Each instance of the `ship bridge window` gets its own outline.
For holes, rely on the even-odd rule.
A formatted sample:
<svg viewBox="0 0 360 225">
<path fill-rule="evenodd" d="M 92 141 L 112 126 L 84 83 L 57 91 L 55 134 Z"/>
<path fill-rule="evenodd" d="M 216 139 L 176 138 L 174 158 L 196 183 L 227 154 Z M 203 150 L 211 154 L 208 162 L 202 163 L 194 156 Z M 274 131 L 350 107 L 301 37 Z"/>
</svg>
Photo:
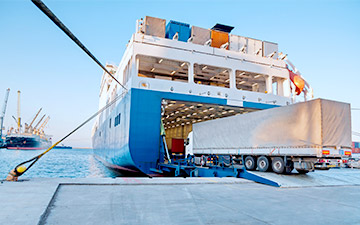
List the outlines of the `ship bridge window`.
<svg viewBox="0 0 360 225">
<path fill-rule="evenodd" d="M 254 73 L 243 71 L 236 70 L 236 85 L 237 89 L 242 90 L 257 92 L 266 93 L 266 79 L 265 75 Z"/>
<path fill-rule="evenodd" d="M 188 82 L 188 63 L 183 61 L 178 61 L 155 57 L 147 56 L 139 55 L 141 56 L 137 56 L 139 60 L 139 65 L 138 76 L 141 77 L 160 79 L 176 81 L 184 82 Z"/>
<path fill-rule="evenodd" d="M 194 82 L 198 84 L 208 85 L 213 86 L 217 86 L 229 88 L 230 86 L 230 69 L 212 66 L 208 65 L 200 64 L 194 64 Z"/>
</svg>

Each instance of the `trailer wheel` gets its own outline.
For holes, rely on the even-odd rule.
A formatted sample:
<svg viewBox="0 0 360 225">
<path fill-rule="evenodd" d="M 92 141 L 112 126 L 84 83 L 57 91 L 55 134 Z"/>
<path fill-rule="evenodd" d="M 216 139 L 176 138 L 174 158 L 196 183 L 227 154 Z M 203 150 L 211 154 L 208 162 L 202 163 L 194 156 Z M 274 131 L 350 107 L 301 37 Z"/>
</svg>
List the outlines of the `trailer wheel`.
<svg viewBox="0 0 360 225">
<path fill-rule="evenodd" d="M 264 156 L 260 156 L 257 161 L 257 166 L 259 170 L 259 171 L 264 172 L 268 171 L 270 166 L 270 163 L 268 158 Z"/>
<path fill-rule="evenodd" d="M 272 161 L 272 168 L 274 172 L 280 174 L 284 172 L 285 166 L 284 160 L 280 157 L 275 157 Z"/>
<path fill-rule="evenodd" d="M 309 170 L 300 169 L 296 169 L 299 174 L 305 174 L 309 172 Z"/>
<path fill-rule="evenodd" d="M 251 171 L 256 169 L 256 162 L 254 157 L 252 156 L 248 156 L 245 158 L 245 162 L 244 164 L 246 169 Z"/>
</svg>

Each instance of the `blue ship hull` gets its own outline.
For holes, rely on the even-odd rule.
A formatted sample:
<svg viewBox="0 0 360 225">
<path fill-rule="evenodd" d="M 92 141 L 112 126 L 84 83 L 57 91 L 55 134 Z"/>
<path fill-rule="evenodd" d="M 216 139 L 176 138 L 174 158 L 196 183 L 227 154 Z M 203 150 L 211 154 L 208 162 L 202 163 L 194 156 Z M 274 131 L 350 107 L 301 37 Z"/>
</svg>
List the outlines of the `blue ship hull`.
<svg viewBox="0 0 360 225">
<path fill-rule="evenodd" d="M 153 175 L 152 169 L 156 169 L 159 162 L 163 162 L 164 158 L 164 149 L 162 139 L 160 135 L 161 107 L 161 103 L 163 99 L 223 105 L 227 105 L 227 100 L 222 98 L 215 98 L 156 91 L 132 88 L 122 99 L 118 101 L 113 109 L 103 113 L 100 117 L 105 117 L 92 137 L 94 154 L 107 166 L 132 173 L 142 173 L 148 175 Z M 244 102 L 244 107 L 251 108 L 265 109 L 275 107 L 271 105 L 256 103 Z"/>
</svg>

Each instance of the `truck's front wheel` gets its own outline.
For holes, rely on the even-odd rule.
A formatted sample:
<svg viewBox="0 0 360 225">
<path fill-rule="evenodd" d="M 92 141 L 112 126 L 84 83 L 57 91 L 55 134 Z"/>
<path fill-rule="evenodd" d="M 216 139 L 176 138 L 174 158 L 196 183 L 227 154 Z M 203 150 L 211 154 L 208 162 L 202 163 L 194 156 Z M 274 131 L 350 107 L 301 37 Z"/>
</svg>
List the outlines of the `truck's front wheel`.
<svg viewBox="0 0 360 225">
<path fill-rule="evenodd" d="M 284 172 L 285 166 L 284 160 L 280 157 L 275 157 L 272 161 L 272 168 L 275 173 L 282 174 Z"/>
<path fill-rule="evenodd" d="M 245 158 L 245 162 L 244 164 L 246 169 L 251 171 L 256 169 L 256 162 L 254 157 L 252 156 L 248 156 Z"/>
</svg>

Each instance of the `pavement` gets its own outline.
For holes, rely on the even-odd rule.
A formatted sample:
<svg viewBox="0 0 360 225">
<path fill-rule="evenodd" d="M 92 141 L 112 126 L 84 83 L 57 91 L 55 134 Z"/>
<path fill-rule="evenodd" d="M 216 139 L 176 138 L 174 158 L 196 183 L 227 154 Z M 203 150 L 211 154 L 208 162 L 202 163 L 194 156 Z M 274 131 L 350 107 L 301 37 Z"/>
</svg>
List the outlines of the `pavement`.
<svg viewBox="0 0 360 225">
<path fill-rule="evenodd" d="M 360 224 L 360 187 L 356 180 L 360 175 L 360 170 L 336 170 L 332 171 L 317 171 L 309 176 L 303 187 L 299 181 L 294 181 L 295 177 L 291 177 L 289 182 L 297 185 L 286 185 L 286 177 L 281 177 L 282 188 L 273 187 L 238 178 L 131 178 L 125 177 L 113 179 L 109 178 L 39 178 L 17 182 L 1 182 L 0 187 L 0 224 L 99 224 L 103 225 L 112 224 L 315 224 Z M 349 177 L 356 182 L 339 182 L 337 177 Z M 317 173 L 322 182 L 314 182 L 311 186 L 309 180 L 316 179 Z M 325 179 L 330 181 L 331 185 L 326 185 Z"/>
</svg>

